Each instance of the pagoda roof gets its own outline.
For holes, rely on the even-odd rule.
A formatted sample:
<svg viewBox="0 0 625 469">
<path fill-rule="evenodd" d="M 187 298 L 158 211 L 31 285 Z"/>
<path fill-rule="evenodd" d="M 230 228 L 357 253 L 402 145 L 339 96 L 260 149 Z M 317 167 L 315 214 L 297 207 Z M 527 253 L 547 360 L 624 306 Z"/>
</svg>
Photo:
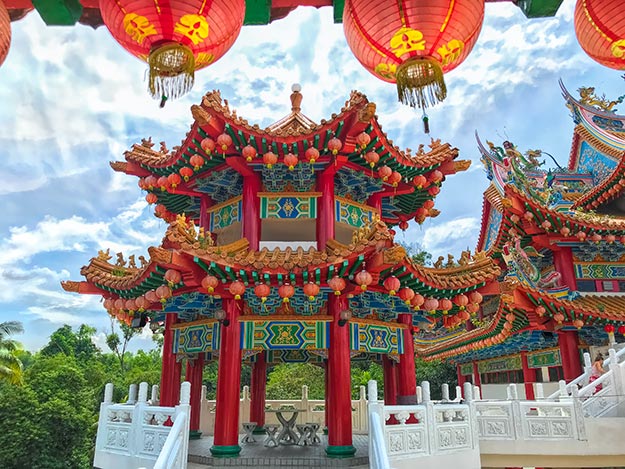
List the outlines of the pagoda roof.
<svg viewBox="0 0 625 469">
<path fill-rule="evenodd" d="M 200 105 L 192 106 L 193 123 L 182 144 L 169 150 L 163 142 L 158 149 L 150 139 L 145 139 L 125 153 L 125 161 L 110 163 L 114 170 L 144 178 L 151 175 L 157 178 L 179 172 L 184 167 L 193 168 L 190 159 L 195 155 L 200 155 L 204 163 L 175 188 L 169 187 L 165 191 L 155 187 L 146 188 L 140 180 L 140 185 L 157 196 L 158 202 L 175 214 L 184 213 L 195 220 L 199 219 L 199 198 L 207 194 L 202 188 L 202 181 L 222 173 L 230 186 L 238 184 L 232 178 L 231 171 L 244 175 L 260 172 L 266 176 L 262 155 L 271 150 L 281 161 L 287 153 L 292 153 L 302 158 L 308 148 L 315 147 L 321 153 L 318 159 L 311 167 L 313 180 L 315 172 L 331 168 L 341 175 L 341 169 L 358 173 L 368 180 L 368 189 L 391 202 L 383 205 L 382 220 L 394 224 L 412 219 L 425 201 L 434 199 L 437 193 L 430 190 L 432 184 L 417 188 L 411 182 L 416 175 L 424 175 L 427 179 L 434 170 L 440 171 L 443 176 L 466 170 L 471 161 L 455 161 L 459 150 L 432 138 L 428 152 L 422 144 L 414 154 L 411 149 L 401 150 L 384 133 L 375 113 L 376 106 L 361 93 L 354 91 L 339 113 L 317 124 L 300 112 L 299 104 L 293 106 L 290 114 L 265 129 L 259 127 L 238 116 L 216 90 L 204 96 Z M 201 141 L 206 138 L 216 139 L 222 133 L 229 135 L 234 143 L 225 151 L 214 151 L 209 154 L 202 148 Z M 376 169 L 384 165 L 402 174 L 402 180 L 396 188 L 382 180 Z M 326 145 L 334 136 L 343 143 L 340 151 L 335 157 Z M 256 149 L 257 157 L 248 163 L 242 156 L 243 148 L 249 145 Z M 379 161 L 373 170 L 362 155 L 372 151 L 378 153 Z M 356 137 L 363 133 L 369 135 L 370 143 L 364 148 L 359 147 Z M 439 212 L 430 209 L 430 215 L 434 216 Z M 292 94 L 301 96 L 298 91 Z"/>
</svg>

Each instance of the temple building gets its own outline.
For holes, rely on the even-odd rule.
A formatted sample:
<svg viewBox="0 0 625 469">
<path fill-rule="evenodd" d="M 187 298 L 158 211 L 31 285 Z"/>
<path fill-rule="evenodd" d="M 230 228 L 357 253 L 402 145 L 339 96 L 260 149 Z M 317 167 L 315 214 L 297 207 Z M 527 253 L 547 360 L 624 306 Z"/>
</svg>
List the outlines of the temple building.
<svg viewBox="0 0 625 469">
<path fill-rule="evenodd" d="M 454 359 L 457 363 L 459 383 L 469 380 L 481 386 L 484 397 L 505 398 L 505 385 L 512 382 L 525 383 L 526 398 L 534 398 L 533 382 L 544 382 L 550 392 L 555 390 L 559 379 L 569 381 L 581 374 L 584 364 L 580 358 L 585 350 L 594 356 L 616 342 L 622 342 L 625 331 L 625 201 L 623 194 L 625 187 L 625 116 L 616 115 L 615 108 L 623 99 L 611 102 L 595 96 L 593 88 L 580 88 L 580 99 L 575 99 L 561 84 L 565 101 L 575 123 L 568 167 L 546 170 L 542 168 L 547 153 L 531 150 L 522 155 L 509 141 L 498 147 L 488 141 L 486 146 L 478 139 L 478 145 L 490 184 L 484 194 L 481 230 L 477 247 L 497 263 L 504 273 L 497 287 L 502 294 L 489 297 L 480 312 L 480 317 L 469 323 L 466 332 L 432 347 L 416 350 L 430 358 Z M 506 321 L 513 332 L 505 341 L 497 335 L 497 325 L 490 330 L 480 326 L 488 317 L 499 317 L 499 323 Z"/>
<path fill-rule="evenodd" d="M 365 360 L 383 363 L 386 401 L 390 404 L 416 403 L 415 346 L 438 356 L 446 353 L 442 347 L 456 337 L 472 337 L 478 332 L 502 340 L 528 326 L 524 316 L 508 321 L 504 309 L 495 306 L 494 316 L 480 313 L 484 298 L 480 290 L 497 296 L 501 267 L 483 252 L 464 252 L 457 262 L 427 267 L 415 264 L 402 246 L 394 242 L 395 228 L 406 229 L 410 220 L 420 223 L 438 214 L 433 203 L 447 177 L 468 168 L 470 162 L 457 160 L 458 150 L 436 139 L 414 152 L 397 148 L 382 130 L 375 113 L 376 106 L 356 91 L 337 115 L 316 124 L 301 112 L 302 93 L 294 84 L 289 114 L 264 130 L 237 116 L 216 91 L 206 94 L 199 105 L 192 106 L 193 123 L 181 145 L 169 151 L 163 142 L 158 148 L 148 138 L 125 152 L 125 161 L 111 163 L 112 169 L 137 177 L 148 202 L 155 204 L 155 214 L 169 223 L 162 244 L 148 249 L 149 259 L 129 257 L 102 251 L 81 270 L 84 281 L 62 283 L 66 291 L 103 296 L 106 310 L 121 321 L 140 327 L 148 321 L 165 326 L 160 405 L 175 405 L 183 366 L 186 361 L 185 379 L 191 383 L 191 430 L 198 430 L 203 363 L 219 360 L 213 456 L 232 456 L 239 453 L 238 434 L 241 364 L 252 363 L 251 406 L 249 421 L 263 428 L 267 364 L 288 362 L 309 362 L 324 367 L 326 376 L 327 455 L 337 457 L 353 455 L 351 408 L 350 361 Z M 483 325 L 466 335 L 462 324 L 481 315 Z M 487 298 L 484 307 L 490 308 L 494 300 Z"/>
</svg>

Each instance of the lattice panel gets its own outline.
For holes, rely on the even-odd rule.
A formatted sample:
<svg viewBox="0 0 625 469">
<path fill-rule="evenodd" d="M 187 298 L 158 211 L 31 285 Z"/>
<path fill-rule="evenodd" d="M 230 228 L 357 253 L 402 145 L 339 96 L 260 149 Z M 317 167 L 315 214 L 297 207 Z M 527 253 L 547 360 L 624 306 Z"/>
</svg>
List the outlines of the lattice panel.
<svg viewBox="0 0 625 469">
<path fill-rule="evenodd" d="M 365 352 L 389 354 L 402 354 L 404 349 L 403 336 L 403 330 L 399 328 L 395 327 L 378 324 L 368 324 L 357 322 L 350 322 L 350 349 Z"/>
<path fill-rule="evenodd" d="M 323 349 L 328 348 L 329 336 L 329 323 L 325 321 L 272 320 L 266 321 L 241 321 L 241 349 L 287 350 Z"/>
<path fill-rule="evenodd" d="M 308 195 L 309 196 L 303 195 L 284 195 L 275 197 L 271 196 L 261 195 L 261 218 L 295 219 L 306 218 L 316 218 L 317 209 L 316 196 Z"/>
<path fill-rule="evenodd" d="M 292 170 L 288 170 L 287 166 L 283 164 L 279 164 L 275 165 L 270 169 L 263 165 L 262 170 L 262 178 L 264 189 L 269 192 L 308 192 L 314 189 L 315 181 L 315 174 L 310 165 L 305 163 L 300 163 Z"/>
<path fill-rule="evenodd" d="M 354 297 L 349 300 L 349 306 L 352 312 L 353 316 L 361 318 L 369 317 L 373 314 L 379 319 L 386 322 L 396 319 L 398 314 L 405 313 L 414 313 L 416 317 L 424 318 L 416 312 L 413 312 L 398 296 L 391 296 L 385 293 L 372 292 L 368 291 Z"/>
<path fill-rule="evenodd" d="M 209 216 L 210 230 L 211 232 L 225 228 L 236 222 L 241 221 L 242 207 L 242 199 L 238 197 L 230 203 L 227 203 L 210 212 Z"/>
<path fill-rule="evenodd" d="M 576 278 L 581 279 L 621 279 L 625 277 L 625 264 L 579 264 L 575 263 L 574 265 Z"/>
<path fill-rule="evenodd" d="M 191 353 L 210 352 L 219 350 L 219 323 L 215 322 L 207 324 L 200 324 L 174 330 L 173 353 Z"/>
<path fill-rule="evenodd" d="M 289 304 L 283 303 L 281 298 L 278 293 L 278 289 L 274 287 L 271 288 L 271 292 L 264 302 L 259 297 L 255 295 L 251 286 L 246 291 L 244 297 L 246 303 L 249 307 L 249 311 L 255 315 L 267 316 L 277 314 L 292 314 L 302 316 L 310 316 L 316 314 L 325 314 L 326 310 L 325 289 L 311 301 L 310 301 L 301 288 L 296 288 L 294 296 L 290 298 Z"/>
<path fill-rule="evenodd" d="M 374 209 L 357 204 L 351 203 L 348 200 L 336 198 L 335 201 L 335 221 L 355 227 L 360 227 L 370 225 L 374 217 L 375 211 Z"/>
<path fill-rule="evenodd" d="M 206 193 L 210 195 L 212 200 L 216 203 L 221 203 L 242 194 L 242 176 L 237 172 L 231 168 L 227 168 L 222 171 L 212 172 L 205 177 L 197 180 L 193 188 L 200 192 Z"/>
<path fill-rule="evenodd" d="M 335 194 L 341 197 L 348 197 L 360 203 L 364 203 L 372 194 L 383 190 L 383 184 L 381 180 L 370 176 L 372 172 L 356 171 L 350 168 L 343 167 L 335 174 Z"/>
</svg>

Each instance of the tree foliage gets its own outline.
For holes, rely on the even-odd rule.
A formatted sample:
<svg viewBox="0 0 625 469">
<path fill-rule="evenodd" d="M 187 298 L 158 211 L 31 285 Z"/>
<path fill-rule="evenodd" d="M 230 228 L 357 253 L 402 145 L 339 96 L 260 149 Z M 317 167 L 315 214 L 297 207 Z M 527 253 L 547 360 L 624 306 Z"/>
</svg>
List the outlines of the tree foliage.
<svg viewBox="0 0 625 469">
<path fill-rule="evenodd" d="M 309 399 L 324 399 L 325 378 L 324 369 L 318 366 L 310 364 L 301 364 L 280 364 L 273 367 L 268 374 L 268 379 L 266 391 L 267 395 L 267 399 L 300 399 L 303 385 L 308 385 L 308 395 Z"/>
<path fill-rule="evenodd" d="M 10 338 L 10 336 L 23 332 L 22 324 L 16 321 L 8 321 L 0 323 L 0 382 L 6 381 L 12 384 L 20 384 L 22 381 L 22 363 L 19 358 L 20 343 Z"/>
</svg>

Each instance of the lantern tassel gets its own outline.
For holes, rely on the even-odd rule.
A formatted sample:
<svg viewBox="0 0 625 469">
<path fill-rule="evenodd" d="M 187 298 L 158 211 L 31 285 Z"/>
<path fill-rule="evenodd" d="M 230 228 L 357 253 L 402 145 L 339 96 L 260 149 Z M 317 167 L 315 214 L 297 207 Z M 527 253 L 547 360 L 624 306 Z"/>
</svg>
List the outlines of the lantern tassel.
<svg viewBox="0 0 625 469">
<path fill-rule="evenodd" d="M 421 57 L 411 59 L 402 64 L 397 68 L 396 75 L 396 79 L 399 101 L 412 107 L 425 108 L 443 101 L 446 97 L 447 92 L 441 65 L 436 59 L 429 57 Z"/>
<path fill-rule="evenodd" d="M 148 58 L 149 70 L 149 93 L 156 99 L 160 99 L 162 108 L 168 99 L 175 99 L 179 98 L 188 92 L 193 87 L 194 81 L 195 60 L 192 51 L 187 47 L 181 44 L 175 43 L 167 43 L 156 48 L 151 51 Z"/>
</svg>

